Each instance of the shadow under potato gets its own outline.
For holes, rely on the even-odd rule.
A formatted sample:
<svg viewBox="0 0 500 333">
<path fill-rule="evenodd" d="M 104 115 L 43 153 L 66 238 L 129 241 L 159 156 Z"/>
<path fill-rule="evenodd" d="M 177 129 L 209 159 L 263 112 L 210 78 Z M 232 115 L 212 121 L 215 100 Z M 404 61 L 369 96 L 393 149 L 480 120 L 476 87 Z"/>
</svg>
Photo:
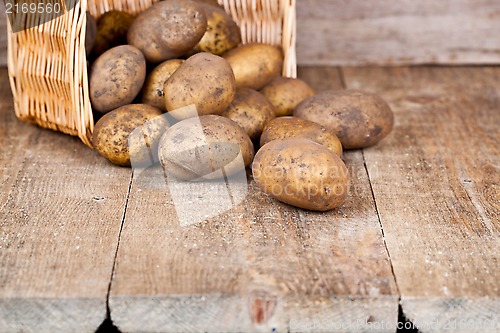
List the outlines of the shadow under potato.
<svg viewBox="0 0 500 333">
<path fill-rule="evenodd" d="M 164 196 L 164 202 L 172 205 L 175 209 L 178 223 L 183 227 L 198 223 L 219 215 L 239 205 L 247 197 L 249 190 L 249 181 L 246 170 L 244 169 L 230 175 L 214 179 L 203 179 L 195 181 L 188 181 L 180 180 L 172 176 L 165 175 L 163 168 L 158 163 L 143 169 L 134 169 L 134 176 L 133 191 L 147 191 L 151 195 L 159 197 Z"/>
</svg>

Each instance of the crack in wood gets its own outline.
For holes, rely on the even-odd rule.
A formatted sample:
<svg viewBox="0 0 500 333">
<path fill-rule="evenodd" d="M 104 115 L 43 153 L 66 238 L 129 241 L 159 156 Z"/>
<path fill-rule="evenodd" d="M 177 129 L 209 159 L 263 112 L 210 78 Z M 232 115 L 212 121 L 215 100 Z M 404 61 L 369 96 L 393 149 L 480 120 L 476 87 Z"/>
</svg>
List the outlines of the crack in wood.
<svg viewBox="0 0 500 333">
<path fill-rule="evenodd" d="M 111 327 L 115 327 L 112 320 L 109 302 L 110 295 L 115 271 L 120 242 L 121 237 L 126 215 L 130 195 L 134 178 L 134 171 L 132 170 L 129 183 L 124 206 L 123 213 L 121 219 L 120 227 L 117 239 L 117 243 L 115 252 L 113 262 L 111 273 L 106 296 L 106 319 L 101 326 L 107 333 Z"/>
</svg>

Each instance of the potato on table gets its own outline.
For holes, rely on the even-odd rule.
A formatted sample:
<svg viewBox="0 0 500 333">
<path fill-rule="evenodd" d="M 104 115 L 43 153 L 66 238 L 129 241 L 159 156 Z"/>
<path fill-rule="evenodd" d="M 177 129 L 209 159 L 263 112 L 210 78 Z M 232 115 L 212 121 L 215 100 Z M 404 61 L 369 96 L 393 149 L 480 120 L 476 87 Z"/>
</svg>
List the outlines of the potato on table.
<svg viewBox="0 0 500 333">
<path fill-rule="evenodd" d="M 234 121 L 245 130 L 252 140 L 258 139 L 264 128 L 271 120 L 275 118 L 275 111 L 273 105 L 259 92 L 250 88 L 238 88 L 234 100 L 221 115 Z"/>
<path fill-rule="evenodd" d="M 257 153 L 252 164 L 252 173 L 256 184 L 262 191 L 282 202 L 305 209 L 319 211 L 325 211 L 335 208 L 344 202 L 348 194 L 350 178 L 346 167 L 340 157 L 324 146 L 310 140 L 301 138 L 288 138 L 274 140 L 263 146 Z"/>
<path fill-rule="evenodd" d="M 217 115 L 208 115 L 204 116 L 191 118 L 181 121 L 169 128 L 161 138 L 159 145 L 159 156 L 161 164 L 167 175 L 172 175 L 177 178 L 183 180 L 212 179 L 230 175 L 243 171 L 252 161 L 254 154 L 254 148 L 250 139 L 243 129 L 231 120 Z"/>
<path fill-rule="evenodd" d="M 248 87 L 257 90 L 259 90 L 272 81 L 276 76 L 280 75 L 283 67 L 283 55 L 281 50 L 277 47 L 266 44 L 255 43 L 241 46 L 227 52 L 223 56 L 230 64 L 234 72 L 236 83 L 238 87 Z"/>
<path fill-rule="evenodd" d="M 286 116 L 292 116 L 294 110 L 299 103 L 308 98 L 314 95 L 313 89 L 305 82 L 299 79 L 282 77 L 278 76 L 262 89 L 261 92 L 275 107 L 277 117 Z"/>
<path fill-rule="evenodd" d="M 362 148 L 374 145 L 388 135 L 392 129 L 394 121 L 394 117 L 391 108 L 382 98 L 377 95 L 354 90 L 341 90 L 324 92 L 305 100 L 299 104 L 294 112 L 294 116 L 319 123 L 333 131 L 339 138 L 344 148 L 349 149 Z"/>
<path fill-rule="evenodd" d="M 133 101 L 140 91 L 144 82 L 146 73 L 146 64 L 143 54 L 136 48 L 129 45 L 123 45 L 112 48 L 101 55 L 93 64 L 91 68 L 89 82 L 90 98 L 93 108 L 101 113 L 105 113 L 124 105 L 129 104 Z"/>
<path fill-rule="evenodd" d="M 164 85 L 164 94 L 165 106 L 168 111 L 172 111 L 193 104 L 197 107 L 198 115 L 217 114 L 221 114 L 229 105 L 233 101 L 236 91 L 236 87 L 234 75 L 228 62 L 221 57 L 203 52 L 194 55 L 187 59 L 171 76 Z M 181 119 L 188 117 L 178 113 L 175 113 L 174 117 Z"/>
<path fill-rule="evenodd" d="M 267 124 L 260 138 L 260 145 L 261 147 L 270 142 L 277 139 L 283 139 L 291 137 L 309 139 L 326 147 L 341 158 L 342 156 L 342 146 L 338 137 L 330 130 L 314 122 L 295 117 L 278 117 Z"/>
<path fill-rule="evenodd" d="M 184 61 L 180 59 L 172 59 L 163 62 L 152 70 L 151 72 L 146 78 L 141 94 L 141 99 L 142 103 L 146 104 L 151 105 L 158 108 L 164 112 L 166 112 L 164 93 L 164 84 L 170 77 L 180 66 Z"/>
<path fill-rule="evenodd" d="M 191 50 L 202 38 L 207 28 L 207 19 L 201 4 L 188 0 L 166 0 L 158 2 L 140 14 L 134 21 L 128 32 L 128 43 L 135 46 L 141 50 L 149 62 L 157 63 L 170 59 L 177 58 Z"/>
<path fill-rule="evenodd" d="M 131 158 L 135 163 L 149 162 L 152 154 L 157 154 L 157 150 L 158 142 L 161 136 L 168 127 L 168 123 L 160 110 L 150 105 L 138 104 L 130 104 L 114 110 L 106 114 L 96 123 L 92 137 L 92 144 L 97 151 L 113 163 L 122 166 L 131 166 Z M 138 134 L 134 136 L 132 141 L 128 140 L 133 132 Z"/>
</svg>

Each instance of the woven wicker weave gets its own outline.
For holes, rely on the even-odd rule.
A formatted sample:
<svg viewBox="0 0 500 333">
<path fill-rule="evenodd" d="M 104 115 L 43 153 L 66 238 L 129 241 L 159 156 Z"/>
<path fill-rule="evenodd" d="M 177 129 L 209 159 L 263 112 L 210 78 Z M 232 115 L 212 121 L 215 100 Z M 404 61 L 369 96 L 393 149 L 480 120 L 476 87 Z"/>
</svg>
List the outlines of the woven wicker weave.
<svg viewBox="0 0 500 333">
<path fill-rule="evenodd" d="M 70 4 L 69 8 L 73 8 L 64 15 L 41 25 L 32 24 L 33 28 L 14 33 L 8 25 L 8 64 L 10 80 L 14 99 L 15 112 L 18 118 L 35 123 L 40 126 L 80 137 L 86 145 L 91 146 L 90 140 L 94 125 L 94 121 L 89 97 L 87 67 L 85 48 L 86 10 L 96 17 L 110 10 L 117 9 L 133 13 L 141 12 L 159 0 L 68 0 L 78 2 Z M 295 0 L 217 0 L 241 27 L 243 43 L 259 42 L 282 46 L 285 57 L 283 75 L 291 77 L 296 77 L 295 38 Z"/>
</svg>

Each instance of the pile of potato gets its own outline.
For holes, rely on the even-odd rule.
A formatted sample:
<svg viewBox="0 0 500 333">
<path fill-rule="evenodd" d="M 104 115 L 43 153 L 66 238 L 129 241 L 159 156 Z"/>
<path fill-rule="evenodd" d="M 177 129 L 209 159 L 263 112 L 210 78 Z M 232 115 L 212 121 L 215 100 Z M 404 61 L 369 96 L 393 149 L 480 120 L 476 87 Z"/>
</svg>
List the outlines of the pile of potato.
<svg viewBox="0 0 500 333">
<path fill-rule="evenodd" d="M 186 181 L 208 180 L 228 176 L 251 167 L 254 181 L 261 190 L 282 202 L 309 210 L 324 211 L 335 208 L 344 202 L 349 190 L 349 173 L 342 159 L 343 149 L 363 148 L 376 144 L 392 130 L 394 116 L 387 103 L 376 95 L 352 90 L 342 90 L 316 94 L 303 80 L 280 77 L 284 56 L 279 48 L 263 44 L 242 45 L 238 26 L 215 1 L 165 0 L 155 4 L 135 18 L 123 12 L 113 11 L 104 14 L 97 23 L 89 17 L 87 29 L 87 53 L 91 62 L 89 85 L 91 103 L 98 119 L 91 139 L 95 149 L 113 163 L 123 166 L 159 161 L 167 175 Z"/>
</svg>

